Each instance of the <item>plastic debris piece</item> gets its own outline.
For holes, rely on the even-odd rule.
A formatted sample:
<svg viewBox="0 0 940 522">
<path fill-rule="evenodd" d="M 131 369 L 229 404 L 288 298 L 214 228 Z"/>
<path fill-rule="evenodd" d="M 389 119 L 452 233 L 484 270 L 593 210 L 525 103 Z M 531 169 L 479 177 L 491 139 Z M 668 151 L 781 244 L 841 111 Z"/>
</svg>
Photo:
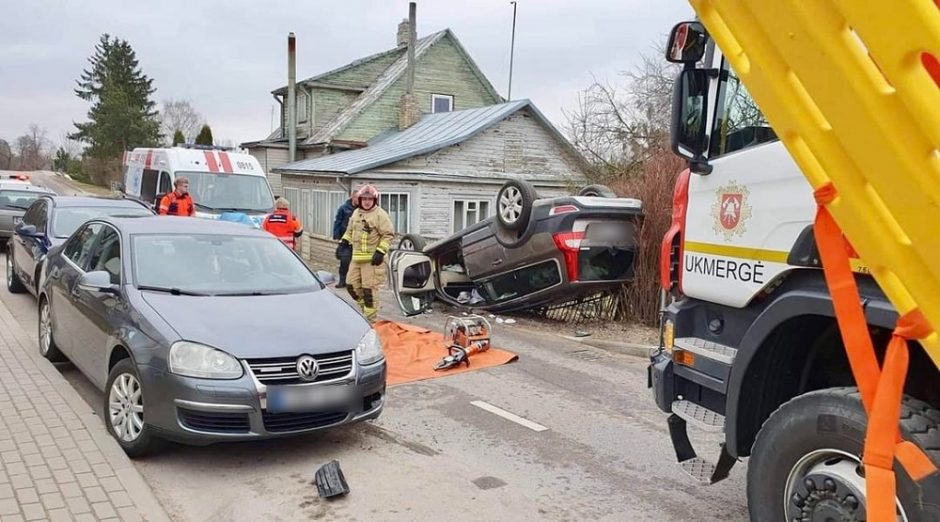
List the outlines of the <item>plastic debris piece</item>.
<svg viewBox="0 0 940 522">
<path fill-rule="evenodd" d="M 331 498 L 348 494 L 350 490 L 343 473 L 337 460 L 333 460 L 328 463 L 320 467 L 316 472 L 315 479 L 320 498 Z"/>
<path fill-rule="evenodd" d="M 517 321 L 515 319 L 509 318 L 510 319 L 505 319 L 504 322 L 506 324 L 515 324 Z"/>
<path fill-rule="evenodd" d="M 504 320 L 502 318 L 498 317 L 496 320 L 496 322 L 500 324 L 504 323 Z"/>
<path fill-rule="evenodd" d="M 576 330 L 575 333 L 575 337 L 586 337 L 591 335 L 591 333 L 586 331 L 580 330 Z"/>
</svg>

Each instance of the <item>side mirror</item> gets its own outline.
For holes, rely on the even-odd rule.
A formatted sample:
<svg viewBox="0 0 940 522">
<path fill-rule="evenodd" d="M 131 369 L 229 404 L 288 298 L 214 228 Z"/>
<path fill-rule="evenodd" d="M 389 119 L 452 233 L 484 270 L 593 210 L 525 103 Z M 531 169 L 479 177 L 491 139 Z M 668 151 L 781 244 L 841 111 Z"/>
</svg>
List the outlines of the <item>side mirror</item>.
<svg viewBox="0 0 940 522">
<path fill-rule="evenodd" d="M 674 82 L 671 137 L 673 150 L 676 154 L 689 160 L 693 171 L 702 174 L 708 174 L 711 169 L 703 155 L 707 148 L 707 142 L 708 138 L 706 130 L 707 98 L 709 79 L 709 70 L 689 68 L 681 71 Z"/>
<path fill-rule="evenodd" d="M 34 225 L 21 223 L 15 226 L 15 233 L 21 236 L 25 237 L 38 238 L 42 238 L 46 236 L 43 232 L 39 232 Z"/>
<path fill-rule="evenodd" d="M 330 272 L 321 270 L 316 272 L 318 279 L 325 285 L 330 285 L 336 282 L 334 275 Z"/>
<path fill-rule="evenodd" d="M 111 282 L 111 275 L 106 271 L 100 270 L 85 273 L 81 276 L 78 283 L 78 287 L 83 290 L 94 292 L 106 293 L 116 295 L 118 294 L 116 287 Z"/>
<path fill-rule="evenodd" d="M 704 56 L 708 37 L 705 28 L 699 21 L 688 21 L 677 24 L 671 31 L 666 51 L 666 60 L 671 63 L 693 64 L 699 62 Z"/>
</svg>

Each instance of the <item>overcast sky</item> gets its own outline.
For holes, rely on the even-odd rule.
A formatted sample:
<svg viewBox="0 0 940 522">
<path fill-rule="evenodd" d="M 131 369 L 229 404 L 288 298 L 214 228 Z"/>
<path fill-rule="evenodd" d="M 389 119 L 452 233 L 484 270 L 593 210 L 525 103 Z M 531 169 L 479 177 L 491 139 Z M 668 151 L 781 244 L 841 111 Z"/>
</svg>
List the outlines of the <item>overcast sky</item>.
<svg viewBox="0 0 940 522">
<path fill-rule="evenodd" d="M 34 122 L 45 128 L 54 143 L 73 129 L 72 122 L 84 121 L 89 105 L 76 97 L 72 91 L 101 33 L 106 32 L 130 41 L 145 74 L 154 79 L 157 103 L 169 98 L 189 100 L 207 119 L 217 140 L 231 140 L 236 143 L 263 138 L 271 129 L 272 89 L 286 84 L 286 35 L 293 30 L 298 38 L 298 80 L 395 46 L 397 23 L 408 14 L 407 0 L 280 1 L 268 0 L 263 2 L 168 0 L 158 2 L 95 0 L 3 0 L 0 9 L 0 137 L 12 141 Z M 529 98 L 560 127 L 564 120 L 561 109 L 575 106 L 578 90 L 590 85 L 593 77 L 612 80 L 638 62 L 642 53 L 650 54 L 674 23 L 693 14 L 686 0 L 519 0 L 512 98 Z M 509 0 L 418 0 L 418 37 L 450 27 L 503 97 L 507 89 L 512 10 Z"/>
</svg>

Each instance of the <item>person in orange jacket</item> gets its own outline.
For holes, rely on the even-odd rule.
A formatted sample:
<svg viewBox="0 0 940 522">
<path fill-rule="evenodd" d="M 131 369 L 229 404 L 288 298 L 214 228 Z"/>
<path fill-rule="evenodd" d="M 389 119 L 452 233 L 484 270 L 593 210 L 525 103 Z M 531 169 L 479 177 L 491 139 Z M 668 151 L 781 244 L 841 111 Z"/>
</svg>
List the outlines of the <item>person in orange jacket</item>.
<svg viewBox="0 0 940 522">
<path fill-rule="evenodd" d="M 159 203 L 158 212 L 161 215 L 185 216 L 189 217 L 195 215 L 195 207 L 191 197 L 188 191 L 189 182 L 188 178 L 180 176 L 174 180 L 174 191 L 166 194 Z"/>
<path fill-rule="evenodd" d="M 277 237 L 282 241 L 296 251 L 298 245 L 297 238 L 301 237 L 303 233 L 303 227 L 299 220 L 289 211 L 289 201 L 284 198 L 278 198 L 275 203 L 276 208 L 275 212 L 265 218 L 262 228 Z"/>
</svg>

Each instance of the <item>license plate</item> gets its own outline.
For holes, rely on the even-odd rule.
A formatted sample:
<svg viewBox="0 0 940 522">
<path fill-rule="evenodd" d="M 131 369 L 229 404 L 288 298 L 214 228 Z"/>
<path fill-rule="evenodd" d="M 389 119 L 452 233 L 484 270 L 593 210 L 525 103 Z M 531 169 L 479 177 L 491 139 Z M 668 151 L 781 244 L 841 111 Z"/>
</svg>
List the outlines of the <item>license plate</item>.
<svg viewBox="0 0 940 522">
<path fill-rule="evenodd" d="M 352 402 L 351 386 L 284 386 L 267 388 L 267 409 L 270 413 L 333 411 L 348 409 Z"/>
<path fill-rule="evenodd" d="M 22 223 L 22 217 L 18 217 L 14 216 L 13 219 L 13 224 L 14 226 L 18 224 Z"/>
</svg>

